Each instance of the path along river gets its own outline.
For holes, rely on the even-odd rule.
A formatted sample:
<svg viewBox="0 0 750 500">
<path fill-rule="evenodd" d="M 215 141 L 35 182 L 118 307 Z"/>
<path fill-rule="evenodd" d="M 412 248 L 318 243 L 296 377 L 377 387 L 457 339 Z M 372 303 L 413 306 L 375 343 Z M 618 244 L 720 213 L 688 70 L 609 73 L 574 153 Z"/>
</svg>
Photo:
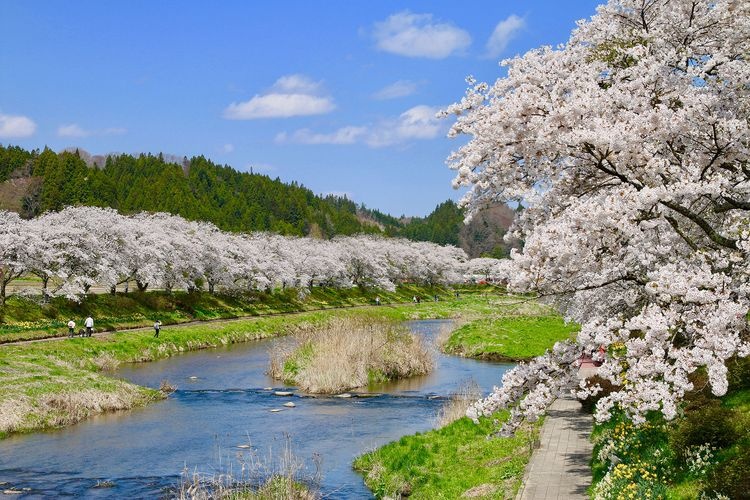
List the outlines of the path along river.
<svg viewBox="0 0 750 500">
<path fill-rule="evenodd" d="M 314 453 L 320 456 L 322 473 L 321 492 L 328 498 L 370 498 L 361 476 L 350 468 L 355 456 L 405 435 L 433 428 L 436 413 L 449 394 L 472 378 L 486 394 L 511 365 L 485 362 L 437 354 L 435 369 L 430 375 L 368 388 L 382 395 L 370 398 L 303 397 L 297 393 L 290 397 L 275 396 L 267 387 L 282 388 L 266 375 L 271 345 L 288 340 L 282 338 L 251 342 L 218 349 L 194 352 L 158 362 L 129 365 L 118 370 L 117 375 L 140 385 L 156 387 L 165 379 L 179 387 L 168 399 L 142 409 L 100 416 L 61 430 L 11 437 L 0 442 L 0 495 L 5 488 L 27 489 L 21 498 L 75 497 L 96 498 L 155 498 L 172 496 L 183 470 L 211 473 L 231 472 L 240 476 L 239 456 L 281 454 L 288 440 L 296 456 L 305 461 L 312 474 Z M 446 324 L 446 320 L 408 322 L 413 331 L 430 339 Z M 294 401 L 296 408 L 284 408 L 283 403 Z M 96 487 L 97 483 L 107 481 L 107 488 Z"/>
</svg>

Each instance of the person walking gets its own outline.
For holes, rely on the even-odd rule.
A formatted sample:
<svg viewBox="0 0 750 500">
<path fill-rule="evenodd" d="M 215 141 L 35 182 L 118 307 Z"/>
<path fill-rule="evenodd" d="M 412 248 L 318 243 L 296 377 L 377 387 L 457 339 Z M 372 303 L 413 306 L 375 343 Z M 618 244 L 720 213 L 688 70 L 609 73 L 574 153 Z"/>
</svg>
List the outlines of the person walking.
<svg viewBox="0 0 750 500">
<path fill-rule="evenodd" d="M 379 306 L 381 304 L 381 300 L 379 296 L 376 296 L 375 300 L 376 306 Z"/>
<path fill-rule="evenodd" d="M 71 319 L 67 324 L 68 328 L 68 332 L 69 338 L 73 338 L 73 337 L 75 333 L 75 326 L 76 326 L 75 322 Z"/>
<path fill-rule="evenodd" d="M 153 327 L 155 331 L 154 337 L 157 338 L 159 337 L 161 326 L 161 322 L 158 320 L 156 320 L 153 326 Z"/>
<path fill-rule="evenodd" d="M 85 320 L 84 327 L 85 325 L 86 331 L 86 335 L 87 337 L 91 337 L 93 333 L 94 319 L 90 316 L 88 316 Z"/>
</svg>

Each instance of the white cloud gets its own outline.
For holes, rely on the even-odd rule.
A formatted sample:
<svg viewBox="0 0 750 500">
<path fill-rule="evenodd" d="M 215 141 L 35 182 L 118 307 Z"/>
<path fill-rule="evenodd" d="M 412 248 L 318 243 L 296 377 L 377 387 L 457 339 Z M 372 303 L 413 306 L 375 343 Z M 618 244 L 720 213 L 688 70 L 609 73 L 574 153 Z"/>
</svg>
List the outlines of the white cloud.
<svg viewBox="0 0 750 500">
<path fill-rule="evenodd" d="M 524 19 L 516 15 L 511 15 L 507 18 L 499 22 L 496 26 L 492 34 L 486 44 L 487 53 L 488 57 L 497 57 L 505 50 L 510 40 L 516 36 L 520 30 L 524 28 L 526 24 Z"/>
<path fill-rule="evenodd" d="M 248 101 L 231 103 L 224 111 L 223 115 L 225 119 L 242 120 L 316 115 L 328 113 L 336 108 L 331 96 L 323 96 L 319 94 L 321 83 L 314 81 L 303 75 L 293 74 L 279 78 L 269 92 L 262 94 L 257 94 Z"/>
<path fill-rule="evenodd" d="M 383 51 L 410 57 L 423 57 L 435 59 L 442 59 L 467 48 L 471 43 L 471 37 L 466 31 L 447 23 L 434 22 L 432 14 L 416 14 L 405 11 L 390 16 L 384 21 L 375 23 L 373 33 L 377 48 Z"/>
<path fill-rule="evenodd" d="M 85 129 L 77 124 L 71 123 L 72 124 L 61 125 L 57 130 L 57 135 L 61 137 L 82 138 L 92 136 L 92 135 L 103 136 L 122 135 L 127 133 L 127 129 L 120 127 L 112 127 L 96 130 Z"/>
<path fill-rule="evenodd" d="M 399 80 L 381 89 L 372 96 L 376 99 L 383 100 L 392 99 L 409 96 L 415 93 L 418 88 L 418 83 L 408 80 Z"/>
<path fill-rule="evenodd" d="M 320 89 L 322 84 L 321 82 L 317 82 L 302 74 L 293 74 L 280 77 L 275 83 L 272 89 L 277 92 L 282 93 L 290 93 L 313 94 L 317 93 Z"/>
<path fill-rule="evenodd" d="M 409 109 L 400 115 L 397 119 L 381 123 L 368 137 L 367 144 L 372 147 L 381 147 L 405 142 L 411 140 L 420 140 L 433 139 L 442 133 L 443 127 L 436 114 L 439 109 L 424 105 L 420 105 Z"/>
<path fill-rule="evenodd" d="M 331 133 L 315 133 L 308 129 L 301 129 L 289 134 L 282 132 L 278 134 L 274 140 L 278 143 L 282 143 L 289 142 L 305 144 L 334 144 L 339 145 L 355 143 L 367 134 L 367 127 L 347 126 L 338 129 Z"/>
<path fill-rule="evenodd" d="M 63 137 L 86 137 L 91 135 L 90 131 L 84 129 L 76 124 L 68 124 L 66 125 L 62 125 L 58 127 L 57 132 L 58 136 Z"/>
<path fill-rule="evenodd" d="M 221 152 L 227 154 L 233 152 L 235 148 L 233 144 L 229 143 L 225 144 L 221 147 Z"/>
<path fill-rule="evenodd" d="M 363 143 L 374 148 L 400 144 L 414 140 L 426 140 L 433 139 L 445 132 L 445 127 L 436 116 L 438 109 L 423 104 L 409 109 L 397 117 L 385 120 L 373 125 L 365 126 L 346 126 L 329 133 L 318 133 L 305 128 L 291 133 L 283 132 L 278 134 L 274 140 L 278 143 L 321 144 L 348 144 Z"/>
<path fill-rule="evenodd" d="M 36 123 L 28 117 L 20 115 L 9 115 L 0 113 L 0 138 L 21 138 L 28 137 L 34 134 L 36 130 Z"/>
</svg>

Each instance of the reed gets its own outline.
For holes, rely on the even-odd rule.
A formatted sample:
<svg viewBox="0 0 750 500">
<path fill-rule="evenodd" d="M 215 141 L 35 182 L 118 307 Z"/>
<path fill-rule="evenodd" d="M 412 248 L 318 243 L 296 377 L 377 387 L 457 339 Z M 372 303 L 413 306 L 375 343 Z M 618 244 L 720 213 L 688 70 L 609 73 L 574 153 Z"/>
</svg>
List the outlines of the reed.
<svg viewBox="0 0 750 500">
<path fill-rule="evenodd" d="M 482 393 L 478 384 L 472 379 L 459 386 L 457 390 L 451 394 L 450 399 L 440 408 L 436 417 L 436 428 L 441 428 L 446 426 L 457 420 L 466 416 L 466 412 L 470 405 L 482 397 Z"/>
<path fill-rule="evenodd" d="M 303 328 L 295 332 L 293 342 L 281 345 L 272 351 L 269 372 L 271 376 L 297 386 L 305 392 L 328 394 L 336 393 L 378 382 L 426 374 L 433 368 L 434 362 L 431 349 L 421 337 L 411 334 L 408 329 L 394 322 L 358 317 L 335 318 L 326 325 Z"/>
</svg>

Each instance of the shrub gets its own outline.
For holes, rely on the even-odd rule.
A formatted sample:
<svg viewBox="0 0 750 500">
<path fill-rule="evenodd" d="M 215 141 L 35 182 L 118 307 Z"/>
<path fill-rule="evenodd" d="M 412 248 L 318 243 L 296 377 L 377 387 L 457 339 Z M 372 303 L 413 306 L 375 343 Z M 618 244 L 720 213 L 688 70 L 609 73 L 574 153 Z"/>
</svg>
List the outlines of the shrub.
<svg viewBox="0 0 750 500">
<path fill-rule="evenodd" d="M 682 421 L 678 423 L 670 434 L 670 439 L 673 448 L 681 458 L 686 459 L 689 448 L 707 444 L 717 448 L 724 448 L 733 444 L 738 437 L 733 420 L 734 412 L 729 409 L 722 407 L 718 401 L 711 401 L 702 408 L 688 412 Z"/>
<path fill-rule="evenodd" d="M 714 494 L 718 493 L 734 499 L 750 498 L 750 446 L 739 446 L 736 454 L 718 465 L 710 475 L 705 490 Z"/>
</svg>

